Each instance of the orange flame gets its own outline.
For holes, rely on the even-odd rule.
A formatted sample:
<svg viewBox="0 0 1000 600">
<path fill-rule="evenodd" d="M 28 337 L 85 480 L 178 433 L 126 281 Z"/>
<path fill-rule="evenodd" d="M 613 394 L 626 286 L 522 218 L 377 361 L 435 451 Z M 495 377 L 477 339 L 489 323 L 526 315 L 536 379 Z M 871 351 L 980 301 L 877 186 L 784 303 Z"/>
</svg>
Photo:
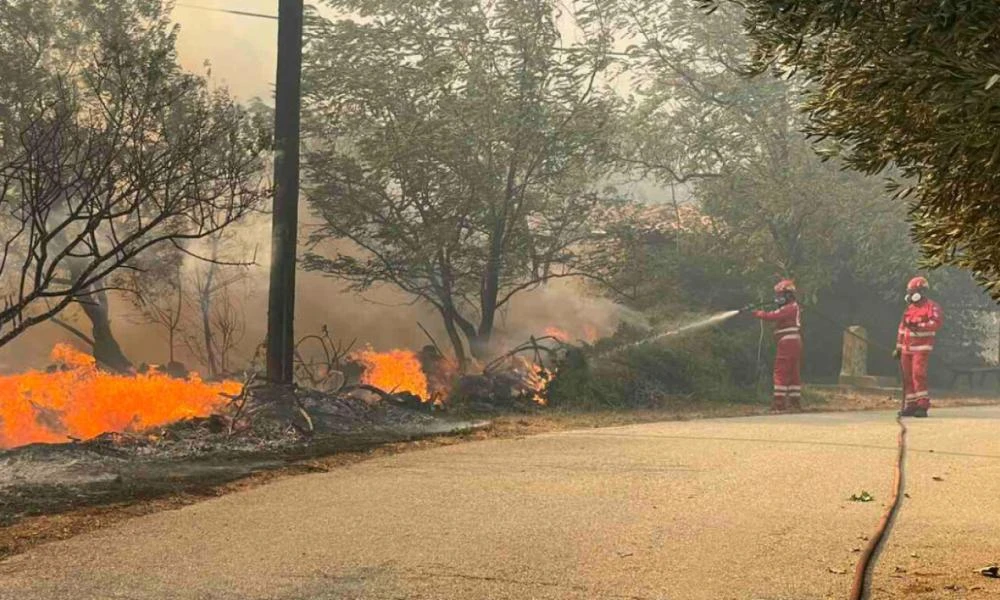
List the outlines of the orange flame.
<svg viewBox="0 0 1000 600">
<path fill-rule="evenodd" d="M 542 366 L 534 363 L 531 367 L 531 371 L 529 376 L 526 380 L 526 385 L 532 389 L 531 399 L 540 405 L 546 405 L 547 401 L 545 397 L 545 393 L 553 375 L 549 370 Z"/>
<path fill-rule="evenodd" d="M 362 382 L 379 388 L 390 393 L 401 392 L 408 392 L 418 396 L 425 401 L 430 400 L 427 378 L 423 370 L 418 356 L 412 351 L 399 349 L 381 353 L 368 349 L 357 354 L 355 358 L 365 365 L 365 371 L 362 376 Z"/>
<path fill-rule="evenodd" d="M 564 330 L 554 326 L 549 326 L 544 329 L 544 335 L 549 336 L 563 343 L 570 343 L 574 336 Z M 576 337 L 588 343 L 594 343 L 601 337 L 597 327 L 587 324 L 582 326 L 582 334 Z"/>
<path fill-rule="evenodd" d="M 448 397 L 453 386 L 460 374 L 459 366 L 456 361 L 449 359 L 444 359 L 436 365 L 436 369 L 427 375 L 428 384 L 429 400 L 434 402 L 437 405 L 443 405 Z"/>
<path fill-rule="evenodd" d="M 545 405 L 547 402 L 545 396 L 548 386 L 553 376 L 552 372 L 541 364 L 536 363 L 521 355 L 515 355 L 506 359 L 502 365 L 496 368 L 498 372 L 502 372 L 507 375 L 506 380 L 516 382 L 511 384 L 511 392 L 518 398 L 531 400 L 540 405 Z"/>
<path fill-rule="evenodd" d="M 549 326 L 544 329 L 544 335 L 554 338 L 560 342 L 567 343 L 570 341 L 570 335 L 565 331 L 557 327 L 553 326 Z"/>
<path fill-rule="evenodd" d="M 93 358 L 60 343 L 52 349 L 51 358 L 62 369 L 51 373 L 32 371 L 10 376 L 0 376 L 0 448 L 8 448 L 36 442 L 64 442 L 68 437 L 88 439 L 106 432 L 138 431 L 192 417 L 207 416 L 227 401 L 220 393 L 235 394 L 242 388 L 239 382 L 203 383 L 196 374 L 186 380 L 172 378 L 154 371 L 134 376 L 116 375 L 99 371 Z"/>
</svg>

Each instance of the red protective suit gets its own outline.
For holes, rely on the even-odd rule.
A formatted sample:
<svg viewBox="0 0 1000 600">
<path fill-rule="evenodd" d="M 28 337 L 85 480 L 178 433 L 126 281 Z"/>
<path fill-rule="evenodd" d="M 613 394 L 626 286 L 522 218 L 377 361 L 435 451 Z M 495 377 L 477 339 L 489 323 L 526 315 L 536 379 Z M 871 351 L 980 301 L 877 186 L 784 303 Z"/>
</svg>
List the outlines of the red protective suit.
<svg viewBox="0 0 1000 600">
<path fill-rule="evenodd" d="M 773 372 L 774 398 L 772 406 L 773 410 L 785 410 L 789 408 L 800 411 L 801 389 L 800 371 L 802 350 L 800 311 L 799 305 L 794 300 L 774 311 L 754 311 L 754 316 L 763 320 L 774 322 L 775 326 L 774 334 L 777 346 Z"/>
<path fill-rule="evenodd" d="M 930 408 L 930 402 L 927 383 L 927 367 L 929 354 L 933 350 L 936 334 L 942 323 L 942 313 L 938 304 L 928 299 L 924 299 L 908 306 L 899 325 L 896 348 L 900 353 L 903 375 L 903 387 L 907 407 L 918 406 L 925 409 Z"/>
</svg>

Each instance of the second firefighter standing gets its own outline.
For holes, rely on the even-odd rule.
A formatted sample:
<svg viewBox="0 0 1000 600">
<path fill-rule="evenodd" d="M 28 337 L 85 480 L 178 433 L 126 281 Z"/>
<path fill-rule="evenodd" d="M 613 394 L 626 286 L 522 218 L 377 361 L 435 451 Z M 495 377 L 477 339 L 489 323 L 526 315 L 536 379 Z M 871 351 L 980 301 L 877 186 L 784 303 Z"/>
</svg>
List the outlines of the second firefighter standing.
<svg viewBox="0 0 1000 600">
<path fill-rule="evenodd" d="M 910 280 L 907 286 L 906 300 L 907 306 L 898 328 L 897 341 L 894 357 L 900 359 L 905 399 L 905 406 L 901 412 L 901 416 L 927 417 L 930 403 L 927 381 L 927 373 L 928 359 L 933 349 L 937 331 L 941 326 L 943 317 L 939 305 L 928 298 L 928 283 L 926 279 L 918 276 Z"/>
<path fill-rule="evenodd" d="M 795 284 L 790 280 L 786 279 L 779 282 L 774 288 L 776 309 L 769 311 L 757 310 L 753 312 L 754 317 L 774 323 L 774 336 L 777 347 L 773 371 L 773 383 L 774 391 L 772 410 L 779 411 L 791 410 L 801 411 L 801 380 L 800 375 L 802 348 L 800 309 L 795 296 L 796 292 Z"/>
</svg>

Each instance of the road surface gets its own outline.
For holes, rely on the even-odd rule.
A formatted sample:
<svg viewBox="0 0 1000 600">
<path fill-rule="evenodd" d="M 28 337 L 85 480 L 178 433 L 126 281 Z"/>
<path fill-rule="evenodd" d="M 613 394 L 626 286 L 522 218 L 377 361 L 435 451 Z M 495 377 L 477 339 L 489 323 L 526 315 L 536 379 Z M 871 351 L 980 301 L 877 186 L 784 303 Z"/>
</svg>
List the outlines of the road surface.
<svg viewBox="0 0 1000 600">
<path fill-rule="evenodd" d="M 296 477 L 177 510 L 150 515 L 72 539 L 39 547 L 0 563 L 0 599 L 300 600 L 327 599 L 725 599 L 794 600 L 846 598 L 857 553 L 879 520 L 890 492 L 897 429 L 890 413 L 841 413 L 664 423 L 549 434 L 521 439 L 477 442 L 381 458 L 323 474 Z M 873 598 L 1000 598 L 1000 582 L 972 573 L 1000 556 L 1000 408 L 934 410 L 930 420 L 911 420 L 906 499 L 876 573 Z M 866 504 L 847 500 L 865 490 L 876 499 Z"/>
</svg>

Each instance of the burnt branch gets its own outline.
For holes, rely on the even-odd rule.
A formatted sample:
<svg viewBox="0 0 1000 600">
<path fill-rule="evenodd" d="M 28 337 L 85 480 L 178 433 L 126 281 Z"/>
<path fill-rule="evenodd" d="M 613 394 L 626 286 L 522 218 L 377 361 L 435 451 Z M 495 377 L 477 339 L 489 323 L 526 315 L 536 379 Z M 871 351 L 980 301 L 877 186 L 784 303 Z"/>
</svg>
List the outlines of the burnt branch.
<svg viewBox="0 0 1000 600">
<path fill-rule="evenodd" d="M 342 372 L 344 359 L 348 356 L 357 342 L 356 338 L 346 344 L 341 341 L 334 341 L 330 335 L 328 327 L 324 325 L 319 334 L 306 335 L 298 340 L 294 347 L 295 357 L 295 377 L 297 381 L 307 382 L 312 387 L 318 389 L 329 387 L 332 380 L 336 377 L 341 377 L 340 384 L 331 387 L 336 387 L 335 393 L 342 391 L 346 381 Z M 312 358 L 308 359 L 304 358 L 301 348 L 310 342 L 314 342 L 310 346 L 318 346 L 323 355 L 320 359 Z"/>
<path fill-rule="evenodd" d="M 536 337 L 532 336 L 528 341 L 499 356 L 484 367 L 483 372 L 488 374 L 494 371 L 500 366 L 515 356 L 527 352 L 533 352 L 535 362 L 541 364 L 542 353 L 552 358 L 556 357 L 559 351 L 567 346 L 566 343 L 554 336 L 548 336 Z M 539 342 L 551 341 L 556 343 L 555 347 L 547 346 Z"/>
<path fill-rule="evenodd" d="M 86 343 L 92 348 L 96 345 L 94 340 L 78 329 L 70 324 L 56 317 L 52 317 L 51 321 L 60 327 L 71 333 Z"/>
</svg>

